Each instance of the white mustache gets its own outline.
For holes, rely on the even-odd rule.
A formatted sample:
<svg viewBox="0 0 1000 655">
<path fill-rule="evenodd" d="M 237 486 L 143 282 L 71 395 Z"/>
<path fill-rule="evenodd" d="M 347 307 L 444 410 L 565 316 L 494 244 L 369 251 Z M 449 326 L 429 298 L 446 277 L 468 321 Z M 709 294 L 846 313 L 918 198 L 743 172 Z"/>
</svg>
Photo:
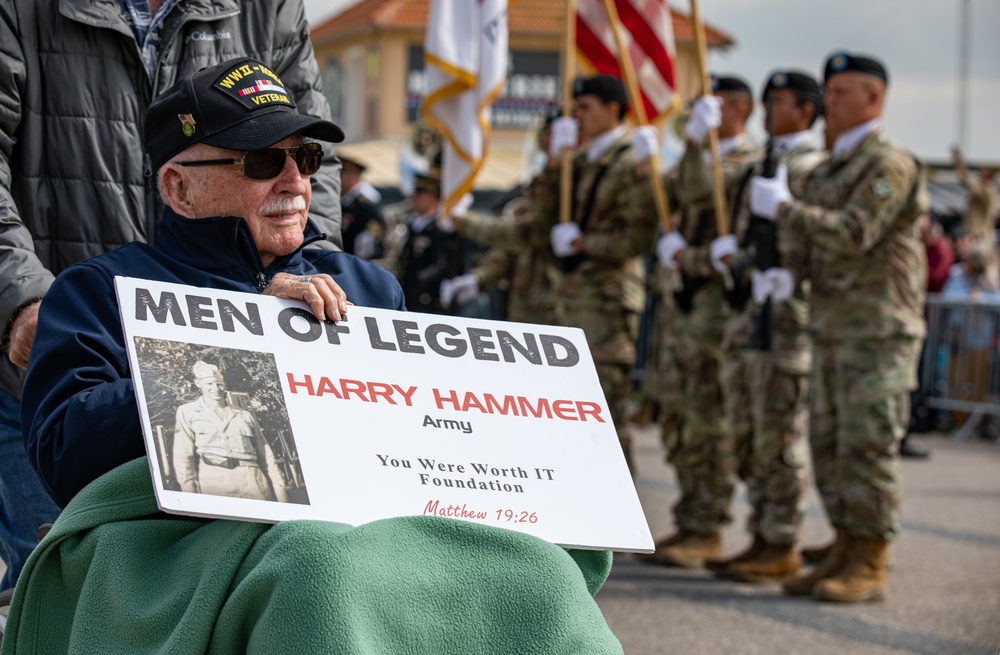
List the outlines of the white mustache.
<svg viewBox="0 0 1000 655">
<path fill-rule="evenodd" d="M 261 205 L 258 211 L 262 214 L 276 214 L 289 213 L 299 211 L 304 211 L 308 208 L 304 196 L 299 195 L 291 197 L 283 196 L 275 198 L 269 198 Z"/>
</svg>

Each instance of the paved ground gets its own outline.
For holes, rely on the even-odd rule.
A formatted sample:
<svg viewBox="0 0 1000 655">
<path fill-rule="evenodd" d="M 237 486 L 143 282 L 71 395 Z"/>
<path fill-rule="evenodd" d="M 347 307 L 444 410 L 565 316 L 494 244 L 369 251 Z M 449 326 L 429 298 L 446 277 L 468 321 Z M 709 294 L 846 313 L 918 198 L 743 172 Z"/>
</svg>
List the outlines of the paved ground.
<svg viewBox="0 0 1000 655">
<path fill-rule="evenodd" d="M 855 605 L 828 604 L 783 596 L 778 586 L 758 586 L 716 580 L 703 570 L 670 569 L 642 563 L 629 554 L 617 555 L 611 576 L 596 598 L 628 655 L 802 654 L 815 655 L 1000 655 L 1000 448 L 988 442 L 960 444 L 938 435 L 918 438 L 918 443 L 935 451 L 930 461 L 904 461 L 905 498 L 902 515 L 903 533 L 894 545 L 890 595 L 884 602 Z M 663 462 L 663 453 L 653 429 L 637 430 L 638 479 L 637 486 L 654 538 L 672 532 L 670 508 L 678 493 L 673 473 Z M 809 545 L 827 542 L 833 537 L 816 494 L 812 493 L 803 539 Z M 742 489 L 734 500 L 735 522 L 723 535 L 729 552 L 740 550 L 750 542 L 742 527 L 748 508 Z"/>
</svg>

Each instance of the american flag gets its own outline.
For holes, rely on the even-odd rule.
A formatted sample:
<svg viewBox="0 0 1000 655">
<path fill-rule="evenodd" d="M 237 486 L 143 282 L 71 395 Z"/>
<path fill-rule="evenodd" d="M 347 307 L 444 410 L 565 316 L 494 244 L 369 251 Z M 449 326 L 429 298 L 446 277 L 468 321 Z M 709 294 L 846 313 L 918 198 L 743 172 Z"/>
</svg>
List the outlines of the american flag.
<svg viewBox="0 0 1000 655">
<path fill-rule="evenodd" d="M 676 53 L 672 28 L 671 12 L 666 0 L 614 0 L 623 30 L 624 41 L 627 45 L 642 95 L 648 119 L 653 121 L 669 113 L 678 101 L 676 94 Z M 595 71 L 624 78 L 620 70 L 618 50 L 613 30 L 603 0 L 577 0 L 576 41 L 579 56 Z"/>
</svg>

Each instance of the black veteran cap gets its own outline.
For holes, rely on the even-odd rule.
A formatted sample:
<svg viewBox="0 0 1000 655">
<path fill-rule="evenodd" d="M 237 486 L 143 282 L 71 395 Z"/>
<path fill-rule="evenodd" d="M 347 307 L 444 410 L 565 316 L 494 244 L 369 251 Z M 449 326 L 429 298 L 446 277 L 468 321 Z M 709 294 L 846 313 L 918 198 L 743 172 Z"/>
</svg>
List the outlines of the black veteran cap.
<svg viewBox="0 0 1000 655">
<path fill-rule="evenodd" d="M 859 72 L 874 76 L 888 83 L 888 74 L 884 65 L 876 59 L 867 56 L 841 52 L 836 52 L 827 59 L 824 70 L 824 81 L 827 81 L 836 74 L 846 72 Z"/>
<path fill-rule="evenodd" d="M 256 60 L 241 58 L 203 69 L 185 77 L 154 100 L 146 112 L 145 131 L 146 145 L 155 171 L 179 152 L 196 143 L 204 143 L 218 147 L 236 150 L 249 150 L 268 147 L 296 133 L 315 139 L 331 142 L 343 142 L 344 134 L 340 127 L 329 121 L 298 113 L 292 96 L 276 73 Z"/>
<path fill-rule="evenodd" d="M 436 196 L 440 196 L 441 190 L 441 185 L 440 178 L 432 174 L 416 174 L 414 177 L 414 192 L 422 191 Z"/>
<path fill-rule="evenodd" d="M 752 95 L 751 87 L 742 79 L 734 76 L 724 76 L 712 74 L 711 77 L 713 93 L 726 92 L 741 92 Z"/>
<path fill-rule="evenodd" d="M 618 78 L 607 74 L 600 74 L 590 77 L 580 77 L 575 80 L 573 91 L 574 98 L 584 95 L 595 95 L 605 103 L 613 101 L 617 102 L 622 109 L 622 115 L 626 114 L 628 107 L 628 97 L 622 81 Z"/>
</svg>

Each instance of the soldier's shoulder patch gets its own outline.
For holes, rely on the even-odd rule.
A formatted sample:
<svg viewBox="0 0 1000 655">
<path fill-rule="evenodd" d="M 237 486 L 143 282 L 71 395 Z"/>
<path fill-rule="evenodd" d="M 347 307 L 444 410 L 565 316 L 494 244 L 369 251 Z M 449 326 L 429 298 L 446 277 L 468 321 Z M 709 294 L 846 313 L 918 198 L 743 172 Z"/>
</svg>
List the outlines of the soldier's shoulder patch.
<svg viewBox="0 0 1000 655">
<path fill-rule="evenodd" d="M 882 200 L 886 199 L 892 194 L 892 185 L 888 179 L 881 177 L 872 181 L 872 191 L 875 197 L 876 198 Z"/>
</svg>

